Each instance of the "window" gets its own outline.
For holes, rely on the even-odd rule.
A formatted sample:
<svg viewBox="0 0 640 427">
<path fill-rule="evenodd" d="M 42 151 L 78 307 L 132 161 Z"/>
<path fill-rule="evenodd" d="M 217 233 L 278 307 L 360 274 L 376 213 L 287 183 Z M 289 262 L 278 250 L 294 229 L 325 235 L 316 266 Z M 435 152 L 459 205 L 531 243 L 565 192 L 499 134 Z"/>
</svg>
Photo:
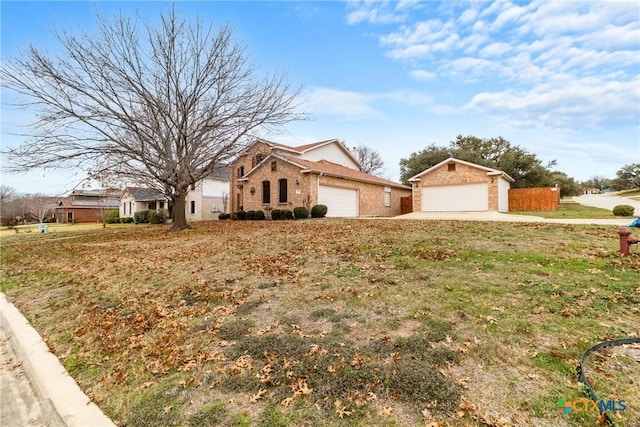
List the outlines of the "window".
<svg viewBox="0 0 640 427">
<path fill-rule="evenodd" d="M 279 189 L 279 203 L 286 203 L 288 202 L 287 191 L 287 179 L 283 178 L 278 181 Z"/>
<path fill-rule="evenodd" d="M 265 204 L 270 204 L 270 181 L 263 181 L 262 184 L 262 203 Z"/>
<path fill-rule="evenodd" d="M 190 204 L 190 212 L 191 214 L 195 214 L 196 212 L 196 203 L 195 201 L 191 201 Z"/>
<path fill-rule="evenodd" d="M 194 183 L 192 183 L 190 188 L 192 189 L 190 190 L 195 190 L 196 188 L 196 184 Z"/>
<path fill-rule="evenodd" d="M 133 214 L 132 209 L 132 202 L 129 202 L 129 215 L 132 215 Z"/>
<path fill-rule="evenodd" d="M 242 178 L 244 175 L 244 166 L 240 166 L 237 170 L 237 172 L 238 178 Z"/>
<path fill-rule="evenodd" d="M 391 205 L 391 188 L 389 187 L 385 187 L 384 190 L 384 206 L 386 207 L 390 207 Z"/>
<path fill-rule="evenodd" d="M 159 209 L 164 209 L 164 201 L 160 201 L 159 204 Z"/>
<path fill-rule="evenodd" d="M 272 161 L 271 164 L 271 171 L 273 172 L 277 171 L 277 161 Z"/>
<path fill-rule="evenodd" d="M 448 166 L 448 171 L 451 172 L 455 172 L 456 170 L 456 164 L 454 163 L 449 163 Z"/>
<path fill-rule="evenodd" d="M 67 212 L 67 222 L 69 223 L 73 223 L 73 212 Z"/>
</svg>

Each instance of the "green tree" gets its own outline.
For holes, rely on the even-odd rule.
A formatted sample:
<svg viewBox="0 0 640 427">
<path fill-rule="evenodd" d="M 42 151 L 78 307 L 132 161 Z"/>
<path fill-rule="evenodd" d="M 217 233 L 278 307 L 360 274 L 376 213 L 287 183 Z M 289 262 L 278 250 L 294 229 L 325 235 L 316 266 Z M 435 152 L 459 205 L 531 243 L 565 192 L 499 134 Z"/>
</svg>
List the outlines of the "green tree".
<svg viewBox="0 0 640 427">
<path fill-rule="evenodd" d="M 640 163 L 636 163 L 634 164 L 626 165 L 616 172 L 616 177 L 612 183 L 612 188 L 616 190 L 636 189 L 640 189 Z"/>
<path fill-rule="evenodd" d="M 407 181 L 412 177 L 422 172 L 432 166 L 448 158 L 454 156 L 449 148 L 437 146 L 434 142 L 430 145 L 421 151 L 412 153 L 408 158 L 400 160 L 400 174 L 401 182 L 407 185 L 411 184 Z"/>
<path fill-rule="evenodd" d="M 555 165 L 555 160 L 544 166 L 536 155 L 528 152 L 521 147 L 512 145 L 509 141 L 501 137 L 487 139 L 483 139 L 473 136 L 466 136 L 458 135 L 455 140 L 450 142 L 449 147 L 443 147 L 432 144 L 422 151 L 412 154 L 406 159 L 401 159 L 400 164 L 402 181 L 407 183 L 409 178 L 442 161 L 449 157 L 454 157 L 461 160 L 504 171 L 514 179 L 513 187 L 527 187 L 554 186 L 554 179 L 549 168 Z"/>
<path fill-rule="evenodd" d="M 560 189 L 560 193 L 561 197 L 568 197 L 580 195 L 582 192 L 582 185 L 577 182 L 571 177 L 562 172 L 556 171 L 552 171 L 551 175 L 554 181 L 554 185 L 557 185 Z"/>
</svg>

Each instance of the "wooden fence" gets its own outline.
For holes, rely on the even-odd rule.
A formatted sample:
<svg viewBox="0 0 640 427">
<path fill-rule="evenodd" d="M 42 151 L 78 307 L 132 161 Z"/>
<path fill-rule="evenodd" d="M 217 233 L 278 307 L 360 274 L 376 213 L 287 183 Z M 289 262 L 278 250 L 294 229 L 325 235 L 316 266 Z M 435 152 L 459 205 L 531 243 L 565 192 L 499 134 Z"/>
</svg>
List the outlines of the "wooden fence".
<svg viewBox="0 0 640 427">
<path fill-rule="evenodd" d="M 412 211 L 412 197 L 410 194 L 409 196 L 401 197 L 401 214 L 405 214 L 413 212 Z"/>
<path fill-rule="evenodd" d="M 560 198 L 560 189 L 556 187 L 546 187 L 544 188 L 515 188 L 509 189 L 508 200 L 509 198 L 509 211 L 554 211 L 558 209 Z"/>
</svg>

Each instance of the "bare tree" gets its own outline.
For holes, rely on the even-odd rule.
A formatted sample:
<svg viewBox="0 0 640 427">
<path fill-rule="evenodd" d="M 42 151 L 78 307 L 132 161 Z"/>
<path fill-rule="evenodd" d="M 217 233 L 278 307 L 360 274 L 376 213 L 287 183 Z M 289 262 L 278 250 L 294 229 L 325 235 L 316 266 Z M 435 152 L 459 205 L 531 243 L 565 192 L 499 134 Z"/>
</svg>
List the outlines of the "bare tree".
<svg viewBox="0 0 640 427">
<path fill-rule="evenodd" d="M 26 215 L 36 219 L 42 224 L 46 218 L 51 216 L 56 207 L 56 203 L 57 199 L 53 197 L 40 194 L 32 194 L 24 196 L 24 202 L 26 211 Z"/>
<path fill-rule="evenodd" d="M 27 101 L 19 106 L 35 109 L 40 113 L 30 129 L 37 129 L 22 145 L 7 152 L 13 170 L 22 171 L 46 167 L 71 166 L 87 170 L 91 177 L 102 179 L 117 177 L 125 181 L 145 184 L 162 192 L 173 200 L 173 231 L 188 228 L 185 211 L 186 194 L 191 185 L 214 172 L 218 165 L 227 163 L 246 147 L 251 140 L 265 130 L 277 128 L 299 117 L 295 100 L 301 89 L 292 87 L 283 73 L 260 77 L 247 59 L 244 49 L 233 42 L 230 26 L 224 26 L 215 32 L 198 20 L 194 23 L 179 18 L 174 9 L 161 16 L 160 24 L 155 27 L 121 16 L 109 20 L 100 14 L 98 35 L 81 34 L 77 36 L 65 31 L 54 33 L 63 51 L 55 59 L 33 46 L 3 64 L 1 69 L 2 85 L 22 95 Z"/>
<path fill-rule="evenodd" d="M 362 167 L 362 171 L 373 175 L 380 175 L 383 171 L 384 166 L 384 162 L 380 154 L 376 151 L 369 147 L 360 144 L 352 149 L 352 151 Z"/>
<path fill-rule="evenodd" d="M 17 194 L 14 188 L 4 185 L 0 185 L 0 223 L 4 226 L 15 226 L 21 213 Z"/>
</svg>

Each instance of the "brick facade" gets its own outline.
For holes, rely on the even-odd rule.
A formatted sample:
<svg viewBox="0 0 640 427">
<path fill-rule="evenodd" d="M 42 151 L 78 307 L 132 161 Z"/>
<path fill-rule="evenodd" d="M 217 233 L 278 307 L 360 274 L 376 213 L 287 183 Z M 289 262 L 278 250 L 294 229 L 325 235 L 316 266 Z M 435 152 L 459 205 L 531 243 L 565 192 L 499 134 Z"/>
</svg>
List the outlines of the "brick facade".
<svg viewBox="0 0 640 427">
<path fill-rule="evenodd" d="M 391 216 L 400 214 L 400 197 L 410 195 L 411 191 L 408 187 L 341 166 L 330 162 L 316 162 L 299 158 L 286 146 L 272 146 L 258 141 L 231 165 L 230 189 L 231 193 L 230 204 L 232 211 L 242 210 L 289 209 L 304 206 L 309 209 L 318 202 L 318 186 L 324 185 L 357 190 L 360 216 Z M 286 180 L 286 202 L 281 201 L 281 180 Z M 268 182 L 269 194 L 268 203 L 264 203 L 263 182 Z M 390 190 L 390 206 L 385 206 L 385 189 Z M 340 176 L 340 171 L 344 172 L 345 176 Z"/>
<path fill-rule="evenodd" d="M 495 170 L 478 165 L 453 159 L 448 159 L 411 179 L 412 183 L 413 197 L 413 210 L 417 212 L 422 210 L 422 189 L 428 187 L 469 184 L 486 183 L 488 187 L 488 210 L 492 211 L 496 211 L 500 210 L 500 180 L 508 184 L 512 179 L 500 171 Z"/>
</svg>

